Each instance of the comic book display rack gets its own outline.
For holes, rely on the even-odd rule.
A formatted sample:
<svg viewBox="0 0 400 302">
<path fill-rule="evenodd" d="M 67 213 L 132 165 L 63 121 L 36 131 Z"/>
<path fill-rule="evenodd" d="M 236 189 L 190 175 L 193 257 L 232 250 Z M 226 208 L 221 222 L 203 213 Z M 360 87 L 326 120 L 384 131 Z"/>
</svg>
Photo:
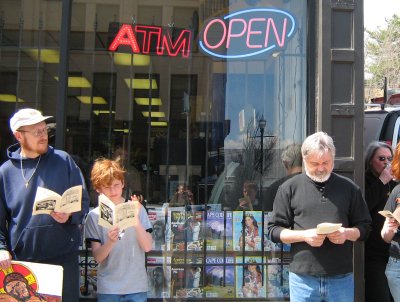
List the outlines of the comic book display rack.
<svg viewBox="0 0 400 302">
<path fill-rule="evenodd" d="M 266 230 L 271 213 L 259 211 L 222 211 L 215 208 L 206 210 L 204 206 L 199 206 L 160 208 L 148 208 L 148 214 L 153 227 L 153 250 L 146 255 L 146 261 L 149 287 L 148 301 L 190 301 L 194 300 L 211 301 L 289 301 L 288 273 L 289 255 L 289 245 L 276 244 L 269 240 Z M 81 289 L 82 301 L 95 299 L 96 295 L 95 290 L 96 264 L 87 249 L 82 249 L 80 262 L 82 268 L 81 275 L 82 285 Z"/>
</svg>

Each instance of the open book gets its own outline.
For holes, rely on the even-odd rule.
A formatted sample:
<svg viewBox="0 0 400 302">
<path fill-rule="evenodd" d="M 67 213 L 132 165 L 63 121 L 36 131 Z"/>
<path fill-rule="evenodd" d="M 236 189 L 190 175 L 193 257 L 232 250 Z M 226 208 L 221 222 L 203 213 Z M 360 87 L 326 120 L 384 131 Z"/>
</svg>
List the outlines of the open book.
<svg viewBox="0 0 400 302">
<path fill-rule="evenodd" d="M 317 225 L 317 234 L 329 234 L 338 231 L 342 225 L 341 223 L 332 223 L 324 222 L 326 223 L 321 223 Z"/>
<path fill-rule="evenodd" d="M 389 218 L 393 218 L 397 220 L 396 221 L 400 223 L 400 207 L 397 207 L 393 213 L 387 210 L 383 210 L 378 212 L 380 214 L 385 217 Z"/>
<path fill-rule="evenodd" d="M 98 224 L 103 227 L 110 228 L 117 225 L 121 229 L 125 229 L 129 227 L 133 226 L 134 219 L 135 213 L 135 202 L 131 201 L 126 202 L 116 205 L 108 198 L 103 194 L 99 194 L 99 219 Z"/>
<path fill-rule="evenodd" d="M 81 211 L 82 189 L 82 185 L 78 185 L 68 189 L 61 195 L 53 191 L 39 186 L 36 192 L 34 202 L 32 215 L 43 214 L 49 214 L 53 211 L 65 213 L 71 213 Z"/>
</svg>

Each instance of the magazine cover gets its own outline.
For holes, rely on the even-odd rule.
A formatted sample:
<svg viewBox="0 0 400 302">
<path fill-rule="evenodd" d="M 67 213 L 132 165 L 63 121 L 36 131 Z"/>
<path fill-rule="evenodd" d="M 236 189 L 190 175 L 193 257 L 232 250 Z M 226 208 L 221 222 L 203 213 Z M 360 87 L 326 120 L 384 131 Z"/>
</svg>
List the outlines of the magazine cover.
<svg viewBox="0 0 400 302">
<path fill-rule="evenodd" d="M 262 211 L 233 211 L 233 245 L 235 251 L 262 251 L 262 245 L 261 240 L 263 231 L 262 222 Z"/>
<path fill-rule="evenodd" d="M 225 262 L 223 257 L 207 257 L 206 260 L 205 273 L 204 292 L 206 298 L 235 298 L 235 276 L 234 257 L 225 257 Z"/>
<path fill-rule="evenodd" d="M 267 296 L 269 299 L 280 300 L 289 300 L 289 265 L 285 263 L 281 263 L 278 259 L 275 263 L 269 263 L 267 271 Z"/>
<path fill-rule="evenodd" d="M 225 247 L 226 251 L 232 251 L 232 211 L 207 211 L 207 226 L 206 230 L 207 246 L 207 251 L 223 251 Z"/>
<path fill-rule="evenodd" d="M 182 208 L 169 208 L 168 211 L 167 230 L 166 239 L 167 251 L 183 251 L 186 249 L 185 238 L 186 211 L 183 206 Z"/>
<path fill-rule="evenodd" d="M 173 297 L 178 298 L 203 298 L 203 282 L 202 278 L 203 274 L 202 270 L 203 268 L 203 257 L 172 257 L 171 272 L 171 285 L 172 293 Z"/>
<path fill-rule="evenodd" d="M 97 269 L 98 265 L 93 256 L 88 256 L 86 262 L 85 256 L 81 255 L 79 257 L 80 283 L 80 297 L 91 298 L 97 298 Z"/>
<path fill-rule="evenodd" d="M 147 259 L 147 266 L 148 288 L 148 298 L 169 298 L 170 296 L 171 266 L 170 257 L 154 256 L 148 256 Z"/>
<path fill-rule="evenodd" d="M 165 243 L 166 225 L 166 221 L 165 208 L 149 208 L 148 211 L 148 216 L 150 221 L 152 225 L 153 232 L 151 233 L 153 241 L 153 243 L 152 250 L 156 251 L 160 251 L 165 250 Z"/>
<path fill-rule="evenodd" d="M 60 302 L 62 301 L 63 268 L 61 266 L 18 261 L 12 261 L 12 264 L 10 268 L 6 270 L 0 270 L 0 301 L 37 301 Z"/>
<path fill-rule="evenodd" d="M 187 249 L 189 251 L 203 251 L 204 245 L 204 210 L 199 210 L 194 209 L 186 212 L 186 218 L 185 225 Z"/>
<path fill-rule="evenodd" d="M 266 268 L 262 264 L 262 257 L 258 256 L 252 257 L 236 257 L 236 298 L 266 298 Z"/>
</svg>

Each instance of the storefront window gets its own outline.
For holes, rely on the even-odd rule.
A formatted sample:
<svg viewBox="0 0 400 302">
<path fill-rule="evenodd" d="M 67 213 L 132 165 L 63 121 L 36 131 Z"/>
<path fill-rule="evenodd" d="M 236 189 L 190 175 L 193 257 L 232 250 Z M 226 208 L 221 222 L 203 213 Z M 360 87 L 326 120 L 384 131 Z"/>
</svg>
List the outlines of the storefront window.
<svg viewBox="0 0 400 302">
<path fill-rule="evenodd" d="M 263 194 L 272 182 L 284 176 L 285 172 L 279 156 L 288 144 L 301 143 L 306 134 L 307 106 L 307 0 L 265 0 L 228 1 L 224 0 L 180 1 L 76 1 L 72 2 L 69 61 L 68 88 L 66 107 L 65 150 L 72 154 L 85 175 L 89 176 L 91 164 L 99 156 L 123 158 L 130 177 L 128 193 L 141 193 L 147 202 L 147 208 L 160 208 L 171 202 L 178 187 L 183 185 L 190 196 L 182 204 L 207 205 L 209 211 L 221 211 L 239 221 L 240 214 L 230 212 L 236 209 L 243 194 L 243 185 L 246 181 L 256 183 L 259 205 L 253 210 L 262 210 Z M 13 141 L 8 125 L 8 119 L 18 108 L 31 107 L 40 109 L 47 115 L 56 115 L 59 78 L 62 17 L 62 1 L 39 1 L 5 0 L 0 2 L 0 136 L 1 162 L 6 160 L 6 149 Z M 224 274 L 211 282 L 224 285 L 230 265 L 241 263 L 241 270 L 257 269 L 258 263 L 263 274 L 268 271 L 266 258 L 256 255 L 254 267 L 246 262 L 251 255 L 233 255 L 218 255 L 222 265 L 216 268 Z M 203 284 L 209 255 L 203 255 L 202 263 L 191 266 L 193 278 L 201 273 Z M 226 297 L 247 297 L 244 293 L 238 294 L 233 287 Z M 168 265 L 170 280 L 180 271 Z M 259 212 L 259 228 L 263 229 L 264 213 Z M 91 190 L 93 207 L 97 202 L 96 193 Z M 203 213 L 198 221 L 207 221 L 207 214 Z M 267 291 L 259 298 L 268 298 Z M 264 244 L 257 251 L 264 250 Z M 283 267 L 270 267 L 277 270 Z"/>
</svg>

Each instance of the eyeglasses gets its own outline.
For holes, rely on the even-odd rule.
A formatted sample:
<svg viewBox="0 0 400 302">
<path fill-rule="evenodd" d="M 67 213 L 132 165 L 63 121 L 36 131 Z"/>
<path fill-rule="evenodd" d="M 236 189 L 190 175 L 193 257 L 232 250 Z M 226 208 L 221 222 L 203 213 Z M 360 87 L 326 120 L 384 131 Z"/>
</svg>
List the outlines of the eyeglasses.
<svg viewBox="0 0 400 302">
<path fill-rule="evenodd" d="M 378 157 L 379 161 L 383 161 L 387 160 L 388 161 L 392 161 L 393 159 L 393 157 L 391 156 L 386 157 L 384 156 L 380 156 Z"/>
<path fill-rule="evenodd" d="M 36 129 L 32 131 L 22 130 L 23 129 L 16 130 L 19 132 L 31 133 L 34 137 L 39 137 L 44 135 L 48 135 L 49 131 L 50 131 L 49 127 L 47 127 L 40 129 Z"/>
</svg>

